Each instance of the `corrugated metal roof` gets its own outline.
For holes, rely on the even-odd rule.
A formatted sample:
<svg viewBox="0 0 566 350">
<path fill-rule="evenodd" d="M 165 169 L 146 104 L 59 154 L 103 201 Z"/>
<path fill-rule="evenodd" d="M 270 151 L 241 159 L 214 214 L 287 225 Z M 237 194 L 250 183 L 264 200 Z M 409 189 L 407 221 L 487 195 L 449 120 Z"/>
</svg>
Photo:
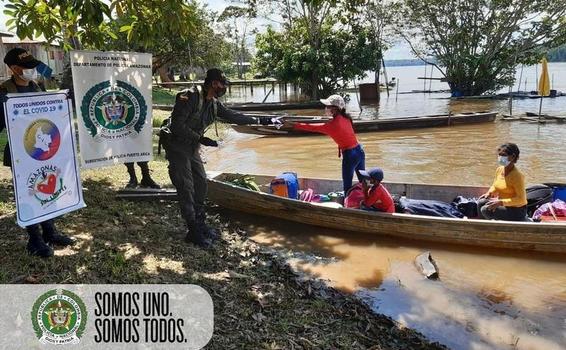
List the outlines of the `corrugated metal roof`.
<svg viewBox="0 0 566 350">
<path fill-rule="evenodd" d="M 13 33 L 3 30 L 0 29 L 0 37 L 13 37 L 14 35 Z"/>
<path fill-rule="evenodd" d="M 3 41 L 6 44 L 44 44 L 47 42 L 45 41 L 40 38 L 33 40 L 28 38 L 20 39 L 18 37 L 14 36 L 12 37 L 4 38 Z"/>
</svg>

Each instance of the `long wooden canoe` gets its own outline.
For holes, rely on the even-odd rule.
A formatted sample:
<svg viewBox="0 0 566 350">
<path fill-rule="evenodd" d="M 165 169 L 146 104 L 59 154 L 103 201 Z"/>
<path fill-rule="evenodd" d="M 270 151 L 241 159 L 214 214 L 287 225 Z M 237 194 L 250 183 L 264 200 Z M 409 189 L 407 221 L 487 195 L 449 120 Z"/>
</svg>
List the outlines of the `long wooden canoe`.
<svg viewBox="0 0 566 350">
<path fill-rule="evenodd" d="M 390 214 L 343 208 L 331 208 L 318 204 L 289 199 L 268 194 L 268 185 L 273 176 L 254 176 L 256 182 L 264 192 L 257 192 L 235 186 L 224 179 L 234 174 L 222 173 L 209 174 L 208 195 L 210 200 L 223 207 L 239 211 L 329 228 L 359 232 L 374 235 L 385 235 L 425 241 L 439 242 L 498 248 L 566 253 L 566 223 L 548 223 L 493 221 L 473 219 L 461 219 L 421 216 L 400 213 Z M 396 183 L 387 183 L 387 187 L 392 194 L 405 194 L 408 198 L 441 200 L 449 202 L 459 195 L 476 197 L 485 192 L 487 188 L 464 186 L 432 185 Z M 300 182 L 300 189 L 311 188 L 317 193 L 328 193 L 342 187 L 341 181 L 335 180 L 302 178 Z"/>
<path fill-rule="evenodd" d="M 435 127 L 448 126 L 466 124 L 494 122 L 498 112 L 475 112 L 473 113 L 466 113 L 451 115 L 435 115 L 415 117 L 409 117 L 373 120 L 354 120 L 354 129 L 356 133 L 365 132 L 372 132 L 405 129 Z M 297 136 L 312 135 L 312 132 L 295 130 L 286 130 L 278 129 L 274 126 L 248 125 L 232 125 L 233 129 L 239 132 L 248 134 L 278 136 Z M 320 120 L 313 119 L 311 120 L 304 120 L 304 122 L 320 123 Z"/>
<path fill-rule="evenodd" d="M 309 109 L 324 109 L 324 105 L 319 101 L 306 101 L 302 102 L 289 102 L 255 103 L 234 103 L 226 104 L 226 107 L 234 110 L 243 111 L 277 111 L 286 110 Z M 173 109 L 173 105 L 154 104 L 153 109 L 172 111 Z"/>
</svg>

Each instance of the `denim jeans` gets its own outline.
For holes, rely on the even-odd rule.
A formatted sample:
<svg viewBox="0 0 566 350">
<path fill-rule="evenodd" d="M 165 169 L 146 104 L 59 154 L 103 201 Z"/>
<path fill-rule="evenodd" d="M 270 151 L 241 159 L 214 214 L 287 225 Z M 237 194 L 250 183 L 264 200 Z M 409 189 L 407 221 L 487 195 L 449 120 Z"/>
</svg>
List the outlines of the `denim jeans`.
<svg viewBox="0 0 566 350">
<path fill-rule="evenodd" d="M 365 170 L 365 154 L 362 146 L 359 143 L 358 146 L 348 150 L 342 152 L 343 159 L 342 160 L 342 176 L 344 193 L 346 194 L 347 190 L 352 187 L 352 183 L 353 177 L 354 172 L 360 170 Z"/>
</svg>

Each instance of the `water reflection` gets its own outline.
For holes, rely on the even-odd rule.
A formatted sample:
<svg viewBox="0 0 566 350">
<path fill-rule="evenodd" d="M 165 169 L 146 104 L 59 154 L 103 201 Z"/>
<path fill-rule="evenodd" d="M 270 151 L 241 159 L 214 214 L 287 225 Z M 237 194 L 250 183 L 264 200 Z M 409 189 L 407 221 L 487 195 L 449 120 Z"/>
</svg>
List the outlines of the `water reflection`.
<svg viewBox="0 0 566 350">
<path fill-rule="evenodd" d="M 566 258 L 555 255 L 527 252 L 516 252 L 414 242 L 377 236 L 371 237 L 282 221 L 275 222 L 271 219 L 241 214 L 223 210 L 222 214 L 229 217 L 254 234 L 253 239 L 269 247 L 275 247 L 287 257 L 294 268 L 311 276 L 327 280 L 329 284 L 344 291 L 356 293 L 374 309 L 426 334 L 429 338 L 457 349 L 490 349 L 494 348 L 541 349 L 559 349 L 564 342 L 566 311 L 566 276 L 563 272 Z M 431 282 L 418 273 L 412 260 L 424 250 L 430 250 L 439 267 L 441 278 Z"/>
</svg>

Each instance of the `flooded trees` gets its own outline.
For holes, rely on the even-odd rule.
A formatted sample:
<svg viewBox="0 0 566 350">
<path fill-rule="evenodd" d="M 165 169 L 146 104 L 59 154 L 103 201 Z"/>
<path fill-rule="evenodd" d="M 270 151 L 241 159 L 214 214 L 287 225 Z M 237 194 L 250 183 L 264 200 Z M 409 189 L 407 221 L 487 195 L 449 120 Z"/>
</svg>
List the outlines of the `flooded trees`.
<svg viewBox="0 0 566 350">
<path fill-rule="evenodd" d="M 454 96 L 480 95 L 486 92 L 492 92 L 513 83 L 516 64 L 522 63 L 534 63 L 545 51 L 566 41 L 566 26 L 564 21 L 566 10 L 563 2 L 543 0 L 485 0 L 463 1 L 428 0 L 404 0 L 403 16 L 399 16 L 398 25 L 400 34 L 407 40 L 418 57 L 436 66 L 442 73 L 446 79 Z M 428 57 L 433 57 L 437 60 L 433 62 Z"/>
<path fill-rule="evenodd" d="M 280 12 L 285 21 L 282 31 L 276 31 L 271 28 L 256 37 L 257 54 L 254 60 L 254 68 L 261 73 L 274 76 L 280 80 L 297 84 L 314 99 L 328 95 L 345 86 L 351 80 L 365 75 L 365 71 L 373 69 L 381 53 L 371 45 L 369 28 L 349 26 L 340 1 L 320 0 L 289 0 L 271 5 Z"/>
</svg>

